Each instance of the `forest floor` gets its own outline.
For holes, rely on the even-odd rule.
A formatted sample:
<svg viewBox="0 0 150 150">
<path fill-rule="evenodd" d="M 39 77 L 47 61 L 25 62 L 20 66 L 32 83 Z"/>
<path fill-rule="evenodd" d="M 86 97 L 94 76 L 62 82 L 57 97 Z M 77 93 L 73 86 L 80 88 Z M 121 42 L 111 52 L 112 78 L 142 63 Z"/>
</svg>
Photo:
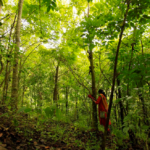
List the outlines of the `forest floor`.
<svg viewBox="0 0 150 150">
<path fill-rule="evenodd" d="M 82 129 L 76 128 L 74 125 L 66 123 L 53 121 L 51 120 L 39 124 L 37 120 L 38 119 L 31 119 L 24 115 L 22 116 L 19 115 L 14 117 L 11 117 L 7 115 L 0 115 L 0 150 L 101 150 L 100 145 L 102 141 L 103 134 L 102 130 L 97 133 L 96 133 L 92 131 L 85 131 Z M 116 143 L 117 138 L 113 135 L 109 134 L 111 135 L 107 135 L 106 150 L 143 150 L 143 148 L 139 145 L 135 146 L 137 147 L 132 148 L 130 141 L 127 139 L 124 141 L 122 145 L 117 145 L 117 141 Z"/>
</svg>

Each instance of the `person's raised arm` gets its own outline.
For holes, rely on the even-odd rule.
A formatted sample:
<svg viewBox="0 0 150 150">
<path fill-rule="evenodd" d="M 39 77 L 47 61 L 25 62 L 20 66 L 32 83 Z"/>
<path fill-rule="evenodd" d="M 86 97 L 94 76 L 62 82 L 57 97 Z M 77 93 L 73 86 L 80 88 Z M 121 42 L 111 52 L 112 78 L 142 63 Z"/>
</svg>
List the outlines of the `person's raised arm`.
<svg viewBox="0 0 150 150">
<path fill-rule="evenodd" d="M 94 97 L 91 96 L 93 95 L 88 95 L 88 97 L 92 99 L 94 103 L 99 104 L 101 98 L 99 96 L 97 100 L 97 102 L 94 98 Z"/>
</svg>

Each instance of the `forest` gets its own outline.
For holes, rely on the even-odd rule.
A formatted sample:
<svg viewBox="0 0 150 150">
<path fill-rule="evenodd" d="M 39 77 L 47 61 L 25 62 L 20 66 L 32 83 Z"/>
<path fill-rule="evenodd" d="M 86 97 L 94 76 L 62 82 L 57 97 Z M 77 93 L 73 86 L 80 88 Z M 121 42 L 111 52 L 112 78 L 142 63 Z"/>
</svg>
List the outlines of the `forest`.
<svg viewBox="0 0 150 150">
<path fill-rule="evenodd" d="M 150 150 L 150 0 L 0 0 L 0 150 Z M 101 88 L 105 93 L 108 106 L 107 115 L 104 126 L 99 122 L 99 108 L 93 100 L 97 100 L 100 96 L 98 92 Z M 89 95 L 93 97 L 93 99 L 89 98 Z"/>
</svg>

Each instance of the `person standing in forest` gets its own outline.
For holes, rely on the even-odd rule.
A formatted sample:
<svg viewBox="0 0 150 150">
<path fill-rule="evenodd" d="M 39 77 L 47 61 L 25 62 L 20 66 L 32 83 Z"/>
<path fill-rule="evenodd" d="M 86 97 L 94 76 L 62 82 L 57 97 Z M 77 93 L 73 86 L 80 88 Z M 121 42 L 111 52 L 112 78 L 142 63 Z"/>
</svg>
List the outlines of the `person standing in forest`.
<svg viewBox="0 0 150 150">
<path fill-rule="evenodd" d="M 98 104 L 98 108 L 99 120 L 101 126 L 102 124 L 105 128 L 106 122 L 108 109 L 108 105 L 106 100 L 106 96 L 105 92 L 101 89 L 99 89 L 98 94 L 99 92 L 99 96 L 97 100 L 96 100 L 91 96 L 93 95 L 88 95 L 88 97 L 92 99 L 95 104 Z M 110 130 L 108 127 L 108 131 L 110 134 Z M 111 125 L 111 123 L 109 120 L 109 125 Z"/>
</svg>

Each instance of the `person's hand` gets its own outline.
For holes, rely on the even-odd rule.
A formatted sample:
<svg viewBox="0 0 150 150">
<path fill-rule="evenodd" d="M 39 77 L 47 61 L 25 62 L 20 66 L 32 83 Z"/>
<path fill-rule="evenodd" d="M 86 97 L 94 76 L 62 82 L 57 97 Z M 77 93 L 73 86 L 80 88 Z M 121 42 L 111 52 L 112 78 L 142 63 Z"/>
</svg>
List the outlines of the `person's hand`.
<svg viewBox="0 0 150 150">
<path fill-rule="evenodd" d="M 89 93 L 88 97 L 92 99 L 92 97 Z"/>
</svg>

